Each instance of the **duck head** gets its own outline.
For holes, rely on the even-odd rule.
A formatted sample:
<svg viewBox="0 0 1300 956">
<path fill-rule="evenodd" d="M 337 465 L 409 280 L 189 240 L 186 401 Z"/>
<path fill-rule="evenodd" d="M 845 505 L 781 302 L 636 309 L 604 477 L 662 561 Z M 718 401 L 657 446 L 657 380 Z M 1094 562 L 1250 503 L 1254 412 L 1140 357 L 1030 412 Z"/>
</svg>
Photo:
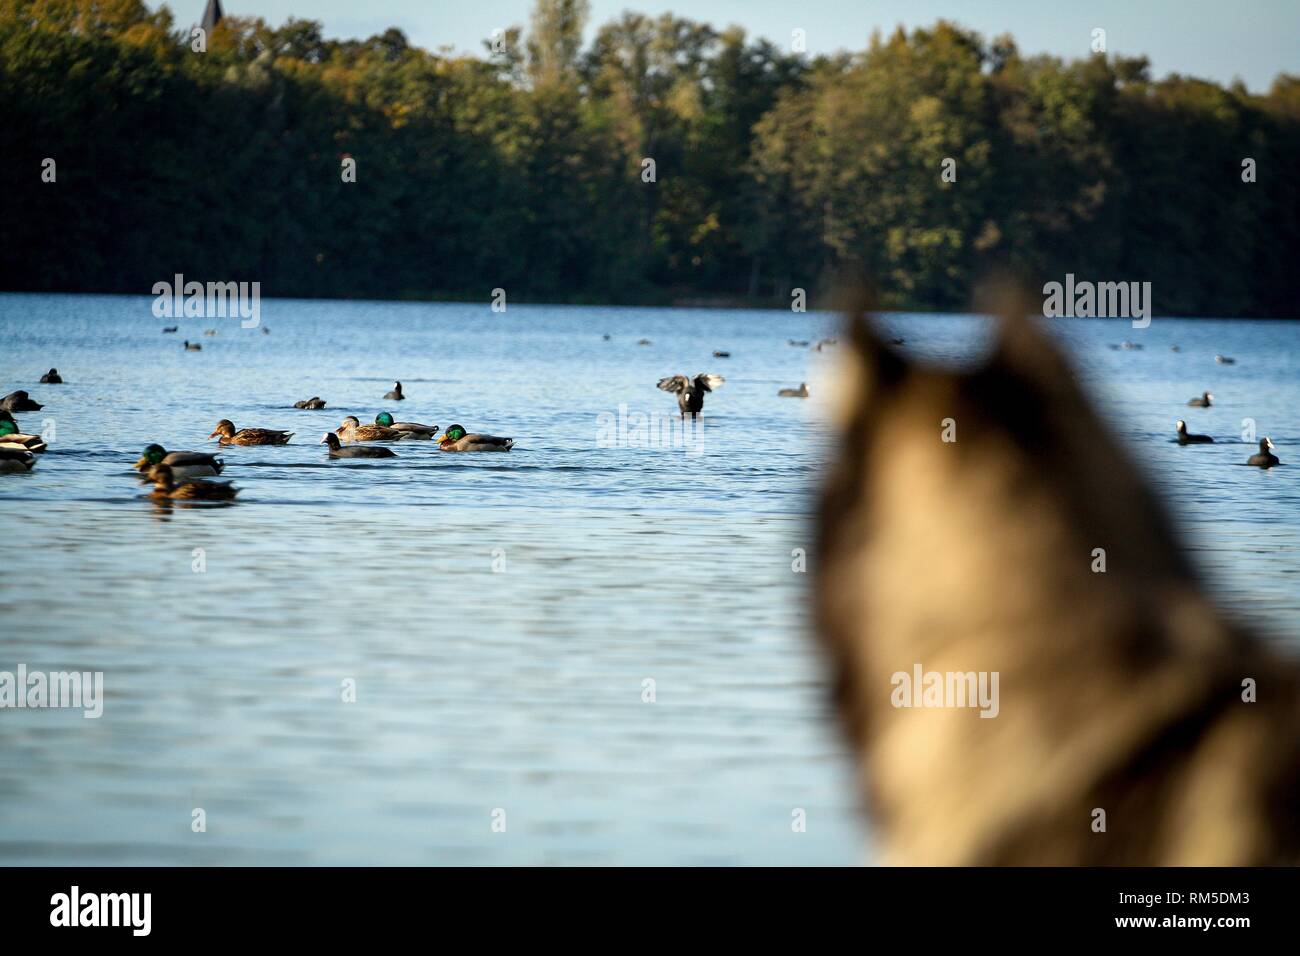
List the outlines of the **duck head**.
<svg viewBox="0 0 1300 956">
<path fill-rule="evenodd" d="M 375 419 L 375 424 L 387 427 L 392 427 L 394 423 L 394 419 L 390 412 L 380 412 Z"/>
<path fill-rule="evenodd" d="M 141 458 L 133 465 L 136 469 L 141 470 L 160 464 L 166 455 L 166 450 L 160 445 L 155 443 L 147 446 L 142 453 Z"/>
<path fill-rule="evenodd" d="M 1276 447 L 1269 437 L 1265 437 L 1260 440 L 1259 446 L 1261 454 L 1267 454 Z"/>
<path fill-rule="evenodd" d="M 224 419 L 219 421 L 215 429 L 208 437 L 210 438 L 221 437 L 233 437 L 236 433 L 235 427 L 230 420 Z"/>
<path fill-rule="evenodd" d="M 328 445 L 331 450 L 337 450 L 341 447 L 338 435 L 334 432 L 326 432 L 323 437 L 320 443 Z"/>
<path fill-rule="evenodd" d="M 1185 433 L 1187 428 L 1186 424 L 1184 420 L 1178 420 L 1176 423 L 1176 429 L 1179 434 Z"/>
<path fill-rule="evenodd" d="M 10 418 L 6 419 L 0 419 L 0 437 L 16 434 L 18 433 L 16 423 Z"/>
<path fill-rule="evenodd" d="M 162 464 L 157 464 L 152 467 L 150 475 L 155 482 L 156 490 L 163 491 L 169 491 L 173 489 L 174 485 L 174 474 L 170 466 Z"/>
<path fill-rule="evenodd" d="M 467 434 L 466 430 L 459 424 L 454 424 L 445 431 L 443 436 L 439 440 L 440 445 L 457 441 L 462 438 Z"/>
<path fill-rule="evenodd" d="M 359 419 L 355 416 L 346 416 L 343 420 L 339 428 L 335 430 L 337 434 L 341 434 L 347 430 L 359 427 Z"/>
</svg>

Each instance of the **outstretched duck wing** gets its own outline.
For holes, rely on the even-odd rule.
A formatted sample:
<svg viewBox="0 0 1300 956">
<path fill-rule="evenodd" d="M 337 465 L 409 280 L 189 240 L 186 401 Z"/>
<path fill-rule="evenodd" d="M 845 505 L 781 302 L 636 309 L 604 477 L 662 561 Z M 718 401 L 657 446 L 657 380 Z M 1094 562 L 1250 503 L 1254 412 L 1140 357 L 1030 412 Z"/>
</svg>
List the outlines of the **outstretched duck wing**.
<svg viewBox="0 0 1300 956">
<path fill-rule="evenodd" d="M 695 378 L 696 387 L 706 391 L 713 391 L 720 387 L 724 384 L 725 380 L 722 376 L 709 373 L 700 373 Z"/>
</svg>

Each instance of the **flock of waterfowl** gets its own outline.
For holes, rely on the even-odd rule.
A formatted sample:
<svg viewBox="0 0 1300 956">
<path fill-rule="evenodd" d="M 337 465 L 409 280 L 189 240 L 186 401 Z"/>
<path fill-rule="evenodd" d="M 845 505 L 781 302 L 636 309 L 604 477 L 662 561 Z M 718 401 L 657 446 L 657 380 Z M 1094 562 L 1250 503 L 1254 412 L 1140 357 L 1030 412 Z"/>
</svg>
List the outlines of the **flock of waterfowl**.
<svg viewBox="0 0 1300 956">
<path fill-rule="evenodd" d="M 438 425 L 396 421 L 390 412 L 379 412 L 373 424 L 362 425 L 356 416 L 346 416 L 338 428 L 324 435 L 319 443 L 327 445 L 327 456 L 332 459 L 393 458 L 398 454 L 382 443 L 418 441 L 433 441 L 441 452 L 503 452 L 511 450 L 515 439 L 471 432 L 455 423 L 438 436 Z M 198 501 L 230 501 L 239 491 L 232 483 L 205 480 L 223 474 L 225 460 L 210 453 L 191 451 L 169 451 L 160 444 L 150 443 L 134 466 L 144 480 L 153 482 L 150 498 Z M 0 473 L 28 473 L 36 466 L 36 456 L 47 449 L 47 443 L 38 435 L 23 433 L 12 412 L 40 411 L 43 407 L 21 389 L 0 399 Z M 209 436 L 223 446 L 285 445 L 295 433 L 285 430 L 256 427 L 237 428 L 230 419 L 221 419 Z M 293 404 L 298 409 L 322 409 L 326 403 L 318 396 Z M 383 397 L 387 400 L 405 400 L 400 381 Z M 52 368 L 40 381 L 45 384 L 63 384 L 56 370 Z"/>
<path fill-rule="evenodd" d="M 362 424 L 356 416 L 345 416 L 339 427 L 321 438 L 330 459 L 373 459 L 398 457 L 384 442 L 433 440 L 443 452 L 505 452 L 513 447 L 514 439 L 467 431 L 462 425 L 454 424 L 438 437 L 438 425 L 396 421 L 389 412 L 380 412 L 372 424 Z M 169 452 L 159 444 L 150 444 L 135 465 L 142 477 L 155 483 L 149 497 L 194 500 L 230 500 L 238 493 L 232 484 L 203 480 L 223 473 L 224 461 L 211 454 L 189 451 Z M 0 473 L 29 473 L 46 444 L 40 436 L 23 433 L 12 413 L 43 409 L 24 390 L 16 390 L 0 400 Z M 676 395 L 681 416 L 697 417 L 702 412 L 705 394 L 719 389 L 726 380 L 718 374 L 700 373 L 692 377 L 680 374 L 660 379 L 656 388 Z M 221 419 L 209 437 L 226 446 L 288 444 L 294 432 L 265 428 L 236 428 L 231 420 Z M 1245 464 L 1266 469 L 1281 464 L 1267 435 L 1259 440 L 1259 453 L 1250 456 Z M 1181 445 L 1214 443 L 1212 436 L 1190 433 L 1185 419 L 1176 421 L 1176 441 Z M 819 351 L 836 343 L 836 339 L 823 339 L 815 343 L 790 339 L 788 345 Z M 811 394 L 806 382 L 795 388 L 781 388 L 777 397 L 808 398 Z M 320 410 L 327 404 L 320 396 L 314 396 L 294 403 L 294 409 Z M 1211 408 L 1214 397 L 1208 390 L 1186 402 L 1189 407 Z M 63 384 L 57 369 L 52 368 L 39 379 L 42 384 Z M 405 400 L 400 380 L 382 399 L 390 401 Z M 1216 364 L 1235 365 L 1233 357 L 1215 355 Z M 1139 343 L 1125 342 L 1110 349 L 1142 349 Z M 714 351 L 714 357 L 729 358 L 730 352 Z M 905 341 L 897 337 L 892 344 L 901 345 Z M 638 344 L 649 345 L 643 338 Z"/>
<path fill-rule="evenodd" d="M 1265 436 L 1259 439 L 1259 452 L 1249 457 L 1246 464 L 1255 467 L 1268 468 L 1281 464 L 1280 460 L 1273 452 L 1275 446 L 1270 437 Z M 1185 420 L 1180 419 L 1175 423 L 1177 440 L 1180 445 L 1199 444 L 1211 444 L 1215 442 L 1214 438 L 1207 435 L 1190 433 Z M 1191 398 L 1187 403 L 1188 407 L 1212 408 L 1214 396 L 1210 391 L 1203 391 L 1201 395 Z M 1235 364 L 1235 359 L 1226 359 L 1220 355 L 1215 357 L 1218 364 Z"/>
</svg>

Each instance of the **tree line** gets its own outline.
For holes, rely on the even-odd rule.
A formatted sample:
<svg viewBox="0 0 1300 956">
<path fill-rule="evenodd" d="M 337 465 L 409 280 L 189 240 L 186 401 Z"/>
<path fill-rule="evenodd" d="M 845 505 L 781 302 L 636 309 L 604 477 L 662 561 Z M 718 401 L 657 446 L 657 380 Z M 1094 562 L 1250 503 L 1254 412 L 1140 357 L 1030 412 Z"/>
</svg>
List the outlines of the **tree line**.
<svg viewBox="0 0 1300 956">
<path fill-rule="evenodd" d="M 489 38 L 478 57 L 418 49 L 396 28 L 364 40 L 326 40 L 317 21 L 227 17 L 201 42 L 165 7 L 153 13 L 139 0 L 0 0 L 0 150 L 6 171 L 0 227 L 0 288 L 145 293 L 178 272 L 197 280 L 260 281 L 266 296 L 486 299 L 499 287 L 514 301 L 788 304 L 796 287 L 816 295 L 848 266 L 874 275 L 889 307 L 944 311 L 968 306 L 971 284 L 992 267 L 1009 267 L 1034 280 L 1150 281 L 1157 312 L 1190 315 L 1300 315 L 1300 166 L 1300 76 L 1279 75 L 1266 95 L 1177 75 L 1153 80 L 1147 59 L 1096 54 L 1072 60 L 1022 54 L 1008 35 L 989 40 L 952 22 L 872 37 L 865 50 L 810 58 L 760 38 L 679 17 L 625 13 L 584 42 L 587 0 L 538 0 L 529 23 Z"/>
</svg>

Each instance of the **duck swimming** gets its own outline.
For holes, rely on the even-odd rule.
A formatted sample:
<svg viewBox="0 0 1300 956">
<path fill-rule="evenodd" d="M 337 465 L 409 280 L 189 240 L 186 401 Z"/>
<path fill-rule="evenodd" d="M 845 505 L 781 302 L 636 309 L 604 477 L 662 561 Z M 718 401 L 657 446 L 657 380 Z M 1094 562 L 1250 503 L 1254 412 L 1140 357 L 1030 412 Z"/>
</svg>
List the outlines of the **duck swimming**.
<svg viewBox="0 0 1300 956">
<path fill-rule="evenodd" d="M 168 466 L 174 478 L 190 478 L 214 476 L 218 475 L 224 470 L 224 460 L 210 454 L 191 451 L 167 452 L 161 445 L 154 443 L 146 446 L 140 458 L 133 467 L 141 472 L 143 477 L 152 477 L 158 466 Z"/>
<path fill-rule="evenodd" d="M 397 381 L 393 390 L 392 390 L 383 396 L 385 400 L 404 400 L 405 397 L 402 393 L 402 387 L 400 381 Z"/>
<path fill-rule="evenodd" d="M 31 472 L 36 462 L 35 456 L 27 451 L 17 448 L 0 446 L 0 474 L 25 474 Z"/>
<path fill-rule="evenodd" d="M 1213 397 L 1211 393 L 1205 390 L 1200 397 L 1195 397 L 1187 402 L 1187 406 L 1200 407 L 1211 407 Z"/>
<path fill-rule="evenodd" d="M 1266 469 L 1280 464 L 1279 458 L 1271 452 L 1275 446 L 1270 438 L 1264 436 L 1259 443 L 1259 452 L 1248 459 L 1246 464 Z"/>
<path fill-rule="evenodd" d="M 1216 363 L 1228 365 L 1236 364 L 1236 359 L 1231 357 L 1216 354 L 1215 359 Z"/>
<path fill-rule="evenodd" d="M 313 410 L 322 409 L 326 406 L 326 402 L 318 396 L 314 396 L 309 399 L 295 402 L 293 407 L 297 409 L 306 409 Z"/>
<path fill-rule="evenodd" d="M 501 452 L 510 451 L 515 439 L 475 433 L 468 433 L 460 424 L 452 424 L 438 442 L 440 449 L 445 452 Z"/>
<path fill-rule="evenodd" d="M 44 452 L 47 448 L 47 444 L 40 436 L 24 434 L 19 429 L 16 422 L 7 411 L 0 411 L 0 448 L 29 452 L 34 454 Z"/>
<path fill-rule="evenodd" d="M 165 334 L 170 333 L 176 333 L 178 330 L 178 326 L 173 326 L 169 327 L 164 327 L 161 331 Z"/>
<path fill-rule="evenodd" d="M 156 483 L 153 491 L 147 497 L 158 499 L 219 501 L 233 500 L 239 491 L 229 482 L 214 482 L 198 479 L 177 483 L 171 466 L 161 464 L 154 467 L 152 476 Z"/>
<path fill-rule="evenodd" d="M 371 425 L 361 425 L 358 419 L 354 416 L 347 416 L 336 431 L 343 441 L 348 443 L 378 441 L 395 441 L 404 438 L 404 433 L 396 429 L 377 424 Z"/>
<path fill-rule="evenodd" d="M 63 382 L 62 378 L 58 375 L 57 369 L 51 368 L 46 374 L 41 377 L 40 382 L 42 384 L 62 384 Z"/>
<path fill-rule="evenodd" d="M 1213 443 L 1214 439 L 1208 435 L 1188 434 L 1186 421 L 1180 420 L 1176 422 L 1178 444 L 1182 445 L 1202 443 Z"/>
<path fill-rule="evenodd" d="M 778 391 L 778 397 L 808 398 L 810 394 L 808 387 L 806 383 L 802 383 L 798 389 L 785 388 Z"/>
<path fill-rule="evenodd" d="M 380 458 L 397 457 L 396 453 L 389 448 L 383 446 L 367 445 L 350 445 L 346 447 L 341 445 L 338 435 L 334 432 L 326 432 L 323 437 L 321 443 L 328 445 L 328 457 L 333 458 Z"/>
<path fill-rule="evenodd" d="M 376 425 L 393 429 L 402 433 L 403 437 L 407 439 L 428 440 L 432 439 L 438 430 L 438 425 L 428 425 L 411 422 L 395 422 L 390 412 L 380 412 L 375 419 Z"/>
<path fill-rule="evenodd" d="M 280 445 L 287 444 L 293 433 L 284 431 L 261 428 L 248 428 L 237 430 L 230 420 L 224 419 L 217 424 L 216 428 L 208 437 L 219 437 L 219 443 L 223 445 Z"/>
<path fill-rule="evenodd" d="M 201 344 L 197 343 L 191 343 L 186 339 L 183 344 L 185 350 L 190 351 L 200 351 L 202 348 Z"/>
<path fill-rule="evenodd" d="M 680 413 L 683 417 L 688 414 L 698 416 L 702 410 L 704 399 L 704 393 L 714 391 L 725 383 L 724 377 L 715 374 L 699 373 L 693 380 L 684 375 L 678 375 L 661 379 L 657 384 L 658 389 L 677 394 Z"/>
<path fill-rule="evenodd" d="M 44 406 L 31 400 L 26 390 L 16 390 L 0 400 L 0 410 L 11 412 L 30 411 L 40 411 Z"/>
</svg>

